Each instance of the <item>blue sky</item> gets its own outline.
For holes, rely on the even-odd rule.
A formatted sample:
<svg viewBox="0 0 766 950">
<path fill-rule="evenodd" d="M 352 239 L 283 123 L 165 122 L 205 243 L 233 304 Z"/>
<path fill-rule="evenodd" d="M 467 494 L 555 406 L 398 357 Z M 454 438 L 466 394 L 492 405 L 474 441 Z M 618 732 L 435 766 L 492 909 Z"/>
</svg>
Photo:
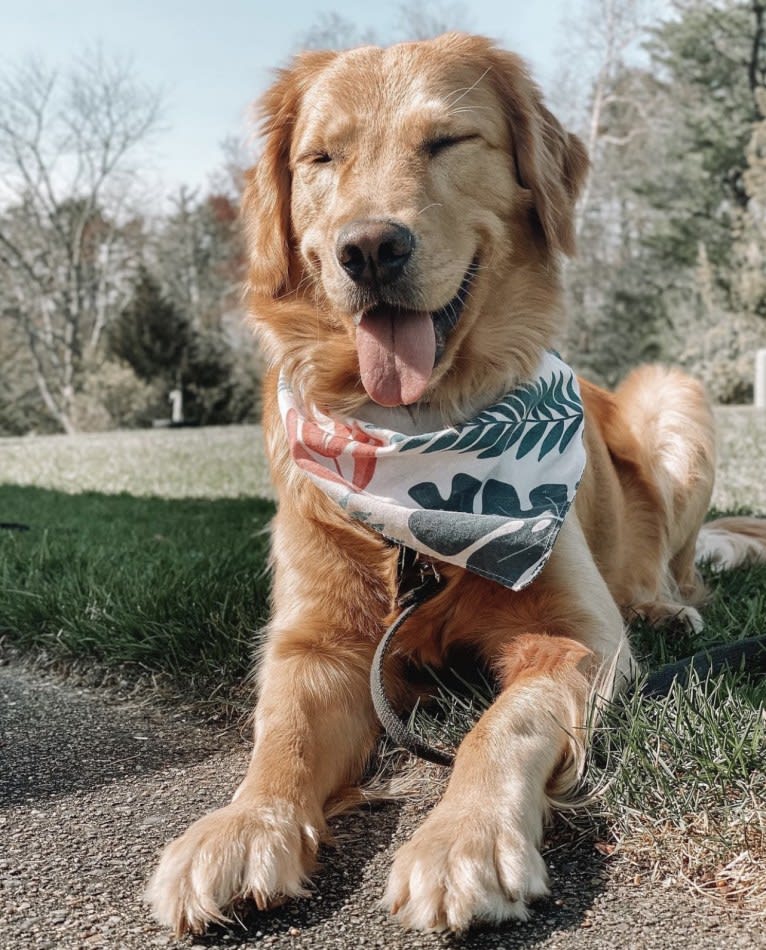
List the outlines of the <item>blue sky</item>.
<svg viewBox="0 0 766 950">
<path fill-rule="evenodd" d="M 154 154 L 163 182 L 171 187 L 182 182 L 202 186 L 221 160 L 220 142 L 227 136 L 244 133 L 248 106 L 269 83 L 270 70 L 286 62 L 300 37 L 322 12 L 335 12 L 383 35 L 393 29 L 398 9 L 397 3 L 361 3 L 357 0 L 175 0 L 131 0 L 120 4 L 96 0 L 31 0 L 25 3 L 0 0 L 0 63 L 3 68 L 33 54 L 51 65 L 62 66 L 98 43 L 106 53 L 131 58 L 137 75 L 146 83 L 165 90 L 164 130 L 156 139 Z M 561 21 L 578 0 L 471 0 L 465 3 L 475 30 L 492 36 L 526 56 L 544 87 L 555 71 L 557 49 L 561 47 Z"/>
</svg>

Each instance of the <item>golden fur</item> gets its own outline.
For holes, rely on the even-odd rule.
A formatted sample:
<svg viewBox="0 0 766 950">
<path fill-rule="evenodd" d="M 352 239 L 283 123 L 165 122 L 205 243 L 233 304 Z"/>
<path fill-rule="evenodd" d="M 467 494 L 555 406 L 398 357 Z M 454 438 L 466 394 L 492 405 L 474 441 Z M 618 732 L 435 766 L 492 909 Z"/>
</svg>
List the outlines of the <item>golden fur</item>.
<svg viewBox="0 0 766 950">
<path fill-rule="evenodd" d="M 360 377 L 354 314 L 372 304 L 339 265 L 338 234 L 351 222 L 396 221 L 416 236 L 406 276 L 381 293 L 389 306 L 435 312 L 453 299 L 472 261 L 478 262 L 464 311 L 411 414 L 457 423 L 490 403 L 533 370 L 543 349 L 554 345 L 562 324 L 560 257 L 574 252 L 573 208 L 588 167 L 584 147 L 549 114 L 520 60 L 480 38 L 453 33 L 425 43 L 301 55 L 262 98 L 265 150 L 248 181 L 243 210 L 250 250 L 249 303 L 270 368 L 265 387 L 264 430 L 280 505 L 273 529 L 273 613 L 261 662 L 253 761 L 231 804 L 199 820 L 166 850 L 148 891 L 156 914 L 179 933 L 202 930 L 244 897 L 261 906 L 305 892 L 331 800 L 359 778 L 379 734 L 367 685 L 372 653 L 395 609 L 396 555 L 380 537 L 345 516 L 292 463 L 276 406 L 276 375 L 284 371 L 309 402 L 337 414 L 376 412 L 378 421 L 403 410 L 372 405 Z M 588 703 L 597 677 L 618 683 L 632 672 L 622 615 L 636 611 L 656 620 L 684 611 L 692 624 L 700 621 L 693 604 L 702 597 L 694 566 L 695 541 L 711 495 L 714 466 L 713 423 L 701 386 L 679 372 L 647 366 L 634 372 L 613 395 L 583 381 L 588 465 L 574 506 L 541 577 L 519 594 L 455 567 L 443 566 L 448 584 L 400 633 L 400 657 L 438 665 L 452 646 L 470 647 L 497 671 L 502 693 L 461 744 L 445 795 L 415 836 L 397 852 L 384 899 L 408 928 L 464 930 L 473 920 L 525 919 L 528 902 L 547 893 L 547 875 L 539 850 L 548 800 L 571 786 L 581 757 Z M 407 700 L 395 660 L 388 674 L 393 694 Z"/>
</svg>

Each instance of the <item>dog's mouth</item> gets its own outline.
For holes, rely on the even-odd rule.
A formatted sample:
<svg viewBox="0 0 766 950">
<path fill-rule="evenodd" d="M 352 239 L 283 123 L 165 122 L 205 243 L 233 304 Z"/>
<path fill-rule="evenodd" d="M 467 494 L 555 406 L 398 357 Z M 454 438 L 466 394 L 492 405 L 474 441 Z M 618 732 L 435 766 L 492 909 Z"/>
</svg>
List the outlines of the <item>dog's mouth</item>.
<svg viewBox="0 0 766 950">
<path fill-rule="evenodd" d="M 356 344 L 362 383 L 367 393 L 374 402 L 387 407 L 412 404 L 421 399 L 427 388 L 434 369 L 444 352 L 451 335 L 460 321 L 472 283 L 478 269 L 478 260 L 474 259 L 465 274 L 456 295 L 443 307 L 434 312 L 410 310 L 380 303 L 356 317 Z"/>
</svg>

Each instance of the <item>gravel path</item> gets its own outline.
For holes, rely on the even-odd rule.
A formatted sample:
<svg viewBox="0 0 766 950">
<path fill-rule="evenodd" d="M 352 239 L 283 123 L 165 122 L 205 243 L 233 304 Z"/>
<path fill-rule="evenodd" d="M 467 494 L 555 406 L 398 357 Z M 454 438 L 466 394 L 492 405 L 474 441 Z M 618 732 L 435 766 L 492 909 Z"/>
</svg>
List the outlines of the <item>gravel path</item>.
<svg viewBox="0 0 766 950">
<path fill-rule="evenodd" d="M 422 804 L 389 805 L 369 814 L 345 817 L 334 825 L 340 848 L 326 851 L 314 896 L 270 913 L 250 916 L 244 927 L 178 943 L 152 923 L 139 899 L 143 883 L 161 845 L 203 812 L 226 802 L 244 770 L 249 748 L 237 735 L 201 726 L 184 714 L 133 703 L 112 701 L 97 692 L 71 687 L 7 665 L 0 670 L 0 946 L 6 950 L 181 947 L 390 948 L 539 948 L 547 950 L 673 950 L 766 949 L 763 925 L 695 900 L 681 888 L 621 880 L 589 844 L 549 855 L 555 897 L 540 904 L 530 923 L 474 932 L 462 938 L 403 933 L 377 906 L 393 851 L 413 830 L 424 813 Z"/>
</svg>

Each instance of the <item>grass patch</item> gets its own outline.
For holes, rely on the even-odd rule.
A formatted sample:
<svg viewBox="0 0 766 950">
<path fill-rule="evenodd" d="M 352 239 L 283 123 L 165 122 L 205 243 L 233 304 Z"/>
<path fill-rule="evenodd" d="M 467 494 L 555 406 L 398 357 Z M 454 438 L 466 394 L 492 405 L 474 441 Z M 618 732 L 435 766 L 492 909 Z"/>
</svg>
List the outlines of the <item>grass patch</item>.
<svg viewBox="0 0 766 950">
<path fill-rule="evenodd" d="M 9 644 L 63 664 L 86 660 L 163 678 L 197 697 L 242 680 L 248 670 L 259 627 L 266 618 L 268 594 L 266 528 L 273 513 L 272 503 L 261 499 L 175 500 L 89 493 L 74 495 L 40 488 L 0 485 L 0 521 L 25 522 L 32 528 L 27 532 L 0 531 L 0 630 Z"/>
<path fill-rule="evenodd" d="M 133 495 L 178 498 L 273 497 L 260 425 L 166 429 L 149 429 L 87 434 L 38 436 L 0 439 L 0 483 L 26 485 L 77 494 L 86 491 L 114 494 L 125 492 Z"/>
<path fill-rule="evenodd" d="M 766 686 L 736 675 L 695 679 L 684 689 L 676 684 L 666 698 L 648 702 L 637 697 L 611 708 L 597 733 L 586 782 L 598 791 L 586 823 L 602 821 L 619 854 L 637 871 L 655 881 L 683 879 L 707 895 L 757 914 L 766 915 L 766 721 L 764 717 Z"/>
<path fill-rule="evenodd" d="M 715 677 L 693 677 L 685 687 L 676 684 L 667 697 L 648 701 L 636 695 L 609 708 L 597 732 L 585 782 L 600 792 L 591 806 L 590 820 L 600 819 L 607 827 L 619 855 L 652 880 L 679 879 L 690 883 L 700 893 L 761 916 L 766 916 L 766 680 L 751 677 L 744 671 Z M 706 627 L 695 635 L 686 624 L 657 630 L 643 623 L 634 625 L 633 636 L 636 651 L 649 671 L 714 645 L 766 634 L 766 565 L 759 564 L 707 577 L 712 596 L 702 612 Z"/>
</svg>

